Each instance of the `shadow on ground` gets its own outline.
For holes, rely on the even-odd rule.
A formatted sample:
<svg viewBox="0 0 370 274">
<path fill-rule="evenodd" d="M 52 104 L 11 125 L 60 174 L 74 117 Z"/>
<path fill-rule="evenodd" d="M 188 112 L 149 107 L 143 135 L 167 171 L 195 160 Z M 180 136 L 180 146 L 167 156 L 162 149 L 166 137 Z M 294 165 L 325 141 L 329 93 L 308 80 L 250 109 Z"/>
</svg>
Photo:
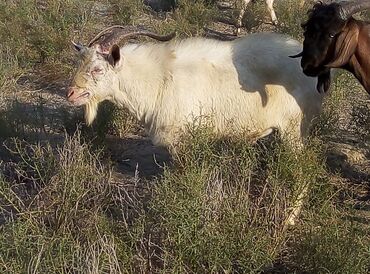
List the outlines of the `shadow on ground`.
<svg viewBox="0 0 370 274">
<path fill-rule="evenodd" d="M 171 156 L 166 148 L 154 146 L 149 139 L 141 136 L 134 135 L 123 139 L 116 137 L 109 137 L 107 141 L 107 146 L 108 150 L 111 155 L 111 159 L 114 164 L 116 172 L 133 176 L 138 176 L 141 178 L 145 178 L 149 179 L 161 175 L 165 166 L 171 165 Z"/>
<path fill-rule="evenodd" d="M 341 177 L 348 180 L 352 183 L 367 183 L 370 188 L 370 162 L 369 155 L 366 149 L 361 149 L 361 148 L 342 143 L 332 143 L 327 153 L 326 158 L 326 162 L 328 169 L 331 173 L 339 173 Z"/>
</svg>

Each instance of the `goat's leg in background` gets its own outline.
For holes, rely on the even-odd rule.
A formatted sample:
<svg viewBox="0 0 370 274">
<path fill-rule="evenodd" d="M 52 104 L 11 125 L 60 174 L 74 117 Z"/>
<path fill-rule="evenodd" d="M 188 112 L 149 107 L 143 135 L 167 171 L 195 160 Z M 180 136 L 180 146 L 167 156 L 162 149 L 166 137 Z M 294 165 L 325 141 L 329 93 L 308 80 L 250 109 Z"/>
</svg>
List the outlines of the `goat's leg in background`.
<svg viewBox="0 0 370 274">
<path fill-rule="evenodd" d="M 270 13 L 271 19 L 273 24 L 276 25 L 277 25 L 278 21 L 276 15 L 276 14 L 273 7 L 274 0 L 266 0 L 266 4 Z"/>
<path fill-rule="evenodd" d="M 250 0 L 242 0 L 242 7 L 239 14 L 237 21 L 235 33 L 235 35 L 239 35 L 242 27 L 243 26 L 242 23 L 244 15 L 246 11 L 248 4 L 252 1 Z M 274 0 L 265 0 L 268 10 L 269 10 L 272 22 L 275 26 L 278 22 L 276 14 L 273 7 Z"/>
<path fill-rule="evenodd" d="M 235 33 L 235 35 L 239 35 L 241 30 L 242 25 L 242 21 L 245 13 L 246 11 L 247 5 L 252 1 L 250 0 L 242 0 L 242 7 L 239 14 L 237 21 Z"/>
</svg>

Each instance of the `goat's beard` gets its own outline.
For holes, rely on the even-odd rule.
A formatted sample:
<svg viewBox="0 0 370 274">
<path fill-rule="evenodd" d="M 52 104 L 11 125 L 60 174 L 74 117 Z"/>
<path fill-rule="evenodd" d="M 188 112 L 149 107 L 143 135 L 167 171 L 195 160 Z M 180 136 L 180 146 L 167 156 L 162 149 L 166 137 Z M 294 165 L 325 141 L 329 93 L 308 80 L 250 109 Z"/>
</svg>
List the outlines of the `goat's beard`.
<svg viewBox="0 0 370 274">
<path fill-rule="evenodd" d="M 85 120 L 87 125 L 91 125 L 95 119 L 97 115 L 98 106 L 98 102 L 95 98 L 91 98 L 91 100 L 87 103 L 85 105 Z"/>
<path fill-rule="evenodd" d="M 317 89 L 319 93 L 324 93 L 328 91 L 330 87 L 331 83 L 331 74 L 330 69 L 326 69 L 325 71 L 318 75 Z"/>
</svg>

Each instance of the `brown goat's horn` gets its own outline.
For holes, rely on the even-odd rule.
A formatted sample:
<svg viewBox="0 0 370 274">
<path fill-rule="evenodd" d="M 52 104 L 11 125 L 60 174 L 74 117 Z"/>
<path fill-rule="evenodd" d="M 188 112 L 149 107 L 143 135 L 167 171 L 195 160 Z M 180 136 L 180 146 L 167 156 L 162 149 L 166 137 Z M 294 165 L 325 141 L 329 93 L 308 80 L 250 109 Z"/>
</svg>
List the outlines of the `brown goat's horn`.
<svg viewBox="0 0 370 274">
<path fill-rule="evenodd" d="M 339 3 L 340 5 L 340 16 L 343 18 L 341 19 L 347 20 L 354 14 L 363 10 L 370 9 L 370 1 L 368 0 L 357 0 L 355 1 L 354 1 Z"/>
<path fill-rule="evenodd" d="M 88 47 L 90 47 L 100 40 L 100 44 L 106 47 L 118 42 L 123 39 L 133 38 L 141 35 L 146 36 L 161 41 L 168 41 L 172 39 L 176 36 L 175 31 L 167 35 L 159 35 L 155 33 L 148 31 L 138 27 L 126 26 L 116 25 L 105 29 L 99 33 L 88 43 Z"/>
<path fill-rule="evenodd" d="M 291 58 L 296 58 L 304 56 L 303 55 L 303 51 L 299 53 L 298 54 L 289 56 Z"/>
</svg>

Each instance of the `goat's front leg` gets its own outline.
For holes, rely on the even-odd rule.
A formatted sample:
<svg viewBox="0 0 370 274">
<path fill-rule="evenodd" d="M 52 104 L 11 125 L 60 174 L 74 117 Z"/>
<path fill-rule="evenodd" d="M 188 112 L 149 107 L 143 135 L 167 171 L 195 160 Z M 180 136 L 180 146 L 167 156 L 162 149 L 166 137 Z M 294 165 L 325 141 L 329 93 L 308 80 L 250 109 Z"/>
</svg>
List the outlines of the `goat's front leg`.
<svg viewBox="0 0 370 274">
<path fill-rule="evenodd" d="M 287 142 L 288 142 L 298 161 L 301 154 L 304 150 L 304 140 L 308 133 L 308 128 L 303 126 L 303 128 L 299 117 L 297 120 L 293 120 L 287 125 L 285 125 L 286 130 L 281 132 L 282 134 L 282 138 Z M 302 210 L 304 204 L 309 194 L 310 186 L 310 182 L 303 182 L 299 187 L 298 185 L 297 195 L 293 202 L 288 216 L 285 222 L 285 228 L 295 225 L 296 222 Z M 296 172 L 303 172 L 301 169 Z"/>
<path fill-rule="evenodd" d="M 310 188 L 310 183 L 306 183 L 300 190 L 298 195 L 293 204 L 292 207 L 291 211 L 286 221 L 286 225 L 292 226 L 295 225 L 296 222 L 302 210 L 304 203 L 306 200 L 308 196 Z"/>
</svg>

